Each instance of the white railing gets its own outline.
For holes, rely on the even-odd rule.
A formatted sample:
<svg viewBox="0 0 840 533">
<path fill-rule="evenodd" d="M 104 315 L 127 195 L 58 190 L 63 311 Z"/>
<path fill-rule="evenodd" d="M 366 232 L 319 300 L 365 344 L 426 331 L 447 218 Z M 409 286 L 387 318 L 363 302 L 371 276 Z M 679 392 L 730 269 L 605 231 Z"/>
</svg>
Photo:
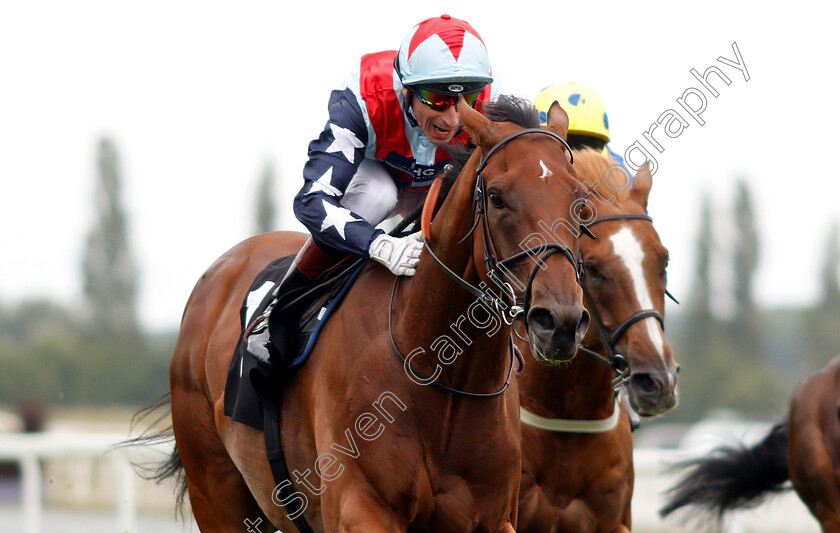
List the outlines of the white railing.
<svg viewBox="0 0 840 533">
<path fill-rule="evenodd" d="M 116 501 L 116 514 L 117 532 L 136 532 L 137 513 L 136 486 L 137 475 L 131 464 L 132 460 L 147 460 L 151 457 L 159 459 L 172 450 L 171 445 L 158 445 L 144 448 L 136 447 L 114 447 L 127 437 L 122 434 L 55 431 L 36 433 L 0 433 L 0 461 L 19 463 L 21 470 L 21 503 L 23 519 L 23 533 L 41 533 L 42 527 L 44 485 L 41 465 L 44 460 L 71 459 L 104 460 L 110 463 L 116 479 L 117 494 Z"/>
<path fill-rule="evenodd" d="M 171 444 L 143 448 L 139 447 L 114 448 L 127 436 L 117 433 L 91 433 L 60 431 L 23 434 L 0 434 L 0 461 L 19 463 L 22 475 L 21 485 L 22 533 L 41 533 L 43 528 L 44 475 L 41 464 L 67 463 L 76 460 L 94 462 L 103 461 L 109 464 L 114 477 L 116 497 L 107 499 L 115 502 L 115 532 L 137 532 L 137 476 L 130 462 L 161 460 L 172 451 Z M 697 454 L 670 449 L 635 449 L 634 456 L 636 478 L 633 502 L 633 515 L 634 531 L 664 533 L 690 532 L 699 530 L 677 519 L 662 520 L 657 513 L 664 502 L 663 491 L 673 485 L 678 478 L 667 470 L 667 466 Z M 819 533 L 819 527 L 800 500 L 791 493 L 773 499 L 771 504 L 749 511 L 734 513 L 722 529 L 727 533 L 775 532 L 794 533 Z M 84 498 L 90 496 L 90 478 L 86 481 L 79 479 L 77 485 Z M 88 479 L 92 469 L 86 468 Z"/>
</svg>

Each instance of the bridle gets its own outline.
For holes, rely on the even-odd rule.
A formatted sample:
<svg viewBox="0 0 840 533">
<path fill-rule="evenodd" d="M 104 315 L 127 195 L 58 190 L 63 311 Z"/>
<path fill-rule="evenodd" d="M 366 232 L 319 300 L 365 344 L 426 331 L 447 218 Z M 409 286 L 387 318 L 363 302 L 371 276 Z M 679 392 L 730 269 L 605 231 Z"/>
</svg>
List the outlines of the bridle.
<svg viewBox="0 0 840 533">
<path fill-rule="evenodd" d="M 612 385 L 616 390 L 630 378 L 630 368 L 625 356 L 616 352 L 615 346 L 622 335 L 635 323 L 648 318 L 653 318 L 658 320 L 664 332 L 664 318 L 656 309 L 642 309 L 632 314 L 611 331 L 605 325 L 597 309 L 586 279 L 585 269 L 581 269 L 581 283 L 588 308 L 598 329 L 603 344 L 607 353 L 605 356 L 584 346 L 578 348 L 583 352 L 610 366 L 616 375 Z M 652 223 L 652 218 L 645 214 L 617 214 L 600 217 L 588 224 L 589 227 L 602 222 L 617 220 L 642 220 Z M 666 295 L 675 302 L 680 303 L 666 290 Z"/>
<path fill-rule="evenodd" d="M 537 128 L 526 128 L 506 136 L 493 146 L 481 159 L 476 171 L 477 176 L 473 202 L 473 226 L 458 244 L 470 237 L 474 242 L 474 233 L 480 221 L 484 245 L 483 254 L 488 277 L 505 289 L 501 298 L 489 291 L 485 292 L 467 282 L 447 267 L 431 250 L 429 238 L 425 238 L 425 248 L 440 267 L 454 280 L 466 290 L 483 301 L 500 314 L 506 324 L 511 325 L 518 319 L 524 321 L 527 331 L 527 324 L 524 320 L 530 308 L 531 289 L 537 273 L 551 255 L 562 253 L 572 265 L 576 273 L 576 280 L 580 279 L 582 266 L 572 250 L 563 243 L 547 243 L 521 251 L 508 258 L 500 259 L 489 225 L 487 214 L 487 196 L 482 174 L 490 158 L 506 144 L 518 137 L 528 134 L 545 134 L 557 139 L 565 148 L 573 159 L 571 148 L 561 136 L 549 130 Z M 522 305 L 517 305 L 515 292 L 510 284 L 504 281 L 505 271 L 509 271 L 511 266 L 528 257 L 536 257 L 535 264 L 526 281 Z M 511 305 L 506 305 L 504 298 L 510 297 Z"/>
<path fill-rule="evenodd" d="M 490 157 L 515 138 L 529 134 L 543 134 L 555 138 L 563 145 L 573 161 L 572 150 L 566 141 L 559 135 L 549 130 L 537 128 L 526 128 L 515 132 L 503 138 L 482 156 L 476 171 L 476 182 L 473 203 L 473 226 L 458 244 L 470 237 L 474 251 L 474 233 L 481 221 L 484 259 L 488 277 L 503 289 L 501 296 L 496 295 L 483 281 L 478 288 L 465 280 L 443 263 L 431 249 L 429 235 L 424 235 L 425 249 L 439 267 L 460 286 L 497 313 L 509 327 L 517 320 L 523 321 L 527 332 L 528 325 L 525 319 L 530 308 L 531 288 L 537 273 L 549 257 L 557 253 L 563 254 L 573 266 L 579 284 L 582 276 L 582 264 L 569 247 L 560 243 L 548 243 L 525 250 L 505 259 L 500 259 L 490 230 L 487 214 L 487 196 L 482 174 Z M 507 389 L 513 372 L 515 348 L 511 332 L 509 351 L 511 355 L 510 369 L 502 389 L 492 393 L 472 393 L 451 388 L 427 377 L 413 368 L 397 347 L 393 334 L 391 319 L 394 295 L 399 281 L 398 276 L 394 284 L 389 305 L 389 332 L 392 346 L 396 355 L 402 360 L 406 370 L 423 379 L 436 388 L 453 394 L 470 397 L 487 398 L 499 396 Z M 527 279 L 522 304 L 517 303 L 516 294 L 511 284 L 504 280 L 505 271 L 527 257 L 537 257 L 535 264 Z M 582 231 L 591 235 L 582 225 Z"/>
</svg>

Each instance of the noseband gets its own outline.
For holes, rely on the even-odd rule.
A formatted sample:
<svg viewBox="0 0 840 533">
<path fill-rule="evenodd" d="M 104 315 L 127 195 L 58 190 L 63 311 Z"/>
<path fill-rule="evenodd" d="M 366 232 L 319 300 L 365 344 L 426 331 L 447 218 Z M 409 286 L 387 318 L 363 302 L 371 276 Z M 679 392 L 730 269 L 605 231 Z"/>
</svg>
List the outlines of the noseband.
<svg viewBox="0 0 840 533">
<path fill-rule="evenodd" d="M 572 150 L 566 141 L 559 135 L 551 131 L 538 128 L 526 128 L 513 133 L 500 140 L 481 158 L 476 173 L 476 182 L 473 205 L 473 214 L 474 224 L 467 234 L 460 240 L 459 244 L 470 237 L 474 249 L 474 232 L 481 220 L 484 246 L 484 256 L 488 277 L 503 288 L 502 295 L 498 297 L 483 281 L 476 287 L 455 273 L 440 260 L 432 250 L 428 235 L 424 236 L 425 249 L 443 271 L 460 286 L 497 313 L 509 327 L 518 319 L 525 323 L 526 331 L 528 327 L 525 318 L 530 307 L 531 287 L 538 271 L 549 257 L 557 253 L 562 253 L 571 263 L 576 273 L 576 280 L 580 283 L 582 272 L 582 264 L 569 247 L 559 243 L 549 243 L 525 250 L 505 259 L 500 259 L 491 233 L 487 216 L 487 198 L 482 173 L 490 157 L 515 138 L 528 134 L 546 134 L 556 139 L 563 145 L 573 161 Z M 490 393 L 472 393 L 451 388 L 427 377 L 413 368 L 397 347 L 393 334 L 391 319 L 394 295 L 400 277 L 396 278 L 389 306 L 389 331 L 392 347 L 406 368 L 435 388 L 457 395 L 476 398 L 489 398 L 499 396 L 508 388 L 513 371 L 515 353 L 518 352 L 514 344 L 512 334 L 509 341 L 510 366 L 505 383 L 500 390 Z M 505 281 L 504 275 L 509 266 L 519 262 L 525 258 L 538 256 L 536 263 L 527 279 L 522 304 L 518 304 L 516 294 L 511 284 Z M 506 304 L 505 299 L 510 299 L 510 305 Z"/>
<path fill-rule="evenodd" d="M 607 352 L 607 357 L 582 345 L 579 349 L 585 353 L 612 367 L 616 375 L 612 385 L 616 389 L 625 383 L 630 377 L 630 371 L 629 364 L 624 356 L 615 351 L 615 345 L 623 334 L 636 322 L 649 318 L 657 319 L 664 332 L 664 320 L 660 312 L 654 309 L 643 309 L 632 314 L 611 331 L 605 325 L 591 295 L 586 278 L 585 270 L 581 270 L 581 284 L 588 307 L 593 318 L 598 327 L 602 342 Z M 614 220 L 644 220 L 652 223 L 652 219 L 649 215 L 635 214 L 617 214 L 601 217 L 596 219 L 588 225 L 589 227 L 602 222 Z M 677 303 L 676 299 L 666 290 L 667 296 Z"/>
</svg>

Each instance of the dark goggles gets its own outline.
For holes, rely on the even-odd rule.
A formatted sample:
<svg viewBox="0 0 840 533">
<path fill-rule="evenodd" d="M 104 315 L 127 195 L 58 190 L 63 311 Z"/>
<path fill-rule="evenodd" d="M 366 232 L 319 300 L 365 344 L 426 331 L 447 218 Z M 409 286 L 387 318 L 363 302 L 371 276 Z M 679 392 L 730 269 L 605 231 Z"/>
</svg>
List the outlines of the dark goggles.
<svg viewBox="0 0 840 533">
<path fill-rule="evenodd" d="M 477 100 L 483 89 L 473 92 L 457 94 L 446 94 L 437 92 L 424 88 L 417 87 L 413 89 L 418 99 L 426 106 L 435 111 L 444 111 L 447 107 L 457 105 L 459 101 L 459 96 L 463 96 L 465 101 L 469 106 L 474 107 Z"/>
</svg>

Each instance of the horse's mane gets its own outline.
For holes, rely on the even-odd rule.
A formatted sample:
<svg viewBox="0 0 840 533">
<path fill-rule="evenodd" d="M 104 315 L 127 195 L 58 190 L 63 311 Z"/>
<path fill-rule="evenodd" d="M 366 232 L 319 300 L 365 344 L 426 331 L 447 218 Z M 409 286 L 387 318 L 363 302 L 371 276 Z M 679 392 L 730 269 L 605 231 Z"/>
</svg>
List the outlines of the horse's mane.
<svg viewBox="0 0 840 533">
<path fill-rule="evenodd" d="M 524 128 L 538 128 L 540 123 L 538 110 L 526 99 L 508 95 L 499 95 L 494 101 L 485 103 L 482 109 L 484 115 L 492 121 L 497 122 L 512 122 Z M 442 186 L 436 210 L 440 207 L 467 161 L 477 147 L 470 141 L 466 146 L 447 147 L 451 157 L 450 163 L 446 166 L 441 176 Z"/>
<path fill-rule="evenodd" d="M 574 167 L 580 179 L 596 186 L 594 190 L 604 198 L 615 196 L 618 203 L 624 202 L 629 196 L 629 173 L 613 171 L 606 175 L 607 169 L 616 163 L 601 152 L 590 148 L 583 148 L 574 151 Z M 532 103 L 526 99 L 508 95 L 500 95 L 496 100 L 484 104 L 483 111 L 486 117 L 495 122 L 512 122 L 524 128 L 536 128 L 540 126 L 539 113 Z M 475 144 L 470 143 L 459 147 L 447 147 L 452 159 L 442 174 L 442 187 L 435 210 L 439 209 L 459 174 L 476 148 Z M 612 182 L 613 188 L 607 184 L 607 177 Z"/>
<path fill-rule="evenodd" d="M 604 199 L 615 195 L 617 203 L 623 203 L 629 196 L 630 192 L 629 173 L 613 170 L 607 175 L 606 170 L 616 163 L 600 151 L 589 148 L 584 148 L 574 151 L 574 168 L 581 182 L 586 181 L 591 185 L 595 184 L 594 190 Z M 612 184 L 611 188 L 607 183 L 608 178 Z M 615 189 L 624 189 L 619 191 Z"/>
</svg>

